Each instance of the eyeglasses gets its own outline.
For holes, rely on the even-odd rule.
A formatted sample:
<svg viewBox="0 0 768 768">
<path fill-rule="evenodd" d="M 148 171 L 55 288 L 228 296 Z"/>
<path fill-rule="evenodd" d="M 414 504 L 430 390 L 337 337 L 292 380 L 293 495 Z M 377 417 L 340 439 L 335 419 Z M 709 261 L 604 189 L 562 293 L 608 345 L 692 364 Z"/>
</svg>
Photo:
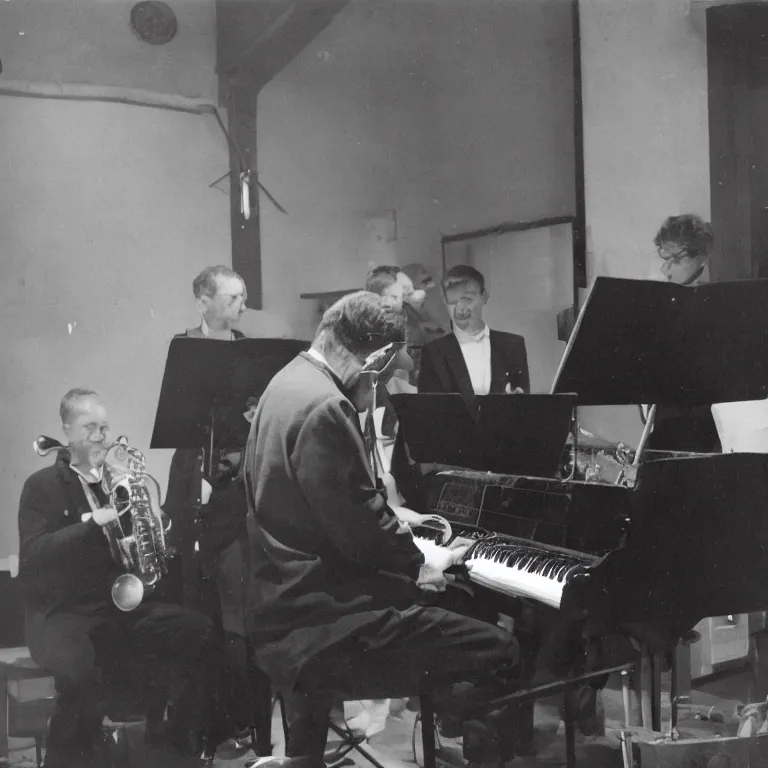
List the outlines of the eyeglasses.
<svg viewBox="0 0 768 768">
<path fill-rule="evenodd" d="M 677 264 L 688 258 L 692 258 L 691 254 L 686 249 L 682 248 L 676 251 L 670 251 L 663 247 L 657 247 L 657 254 L 661 260 L 667 263 L 673 263 Z"/>
<path fill-rule="evenodd" d="M 238 299 L 241 299 L 244 305 L 247 301 L 247 293 L 242 293 L 234 294 L 220 293 L 215 295 L 219 296 L 229 298 L 229 303 L 232 304 Z"/>
</svg>

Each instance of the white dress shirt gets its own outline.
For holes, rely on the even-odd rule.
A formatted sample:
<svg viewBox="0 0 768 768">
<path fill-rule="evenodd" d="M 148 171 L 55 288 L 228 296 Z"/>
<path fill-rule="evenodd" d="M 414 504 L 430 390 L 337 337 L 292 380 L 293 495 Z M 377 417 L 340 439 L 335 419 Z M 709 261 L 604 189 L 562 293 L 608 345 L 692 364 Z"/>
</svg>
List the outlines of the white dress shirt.
<svg viewBox="0 0 768 768">
<path fill-rule="evenodd" d="M 490 331 L 487 323 L 479 334 L 469 334 L 454 325 L 454 332 L 461 349 L 475 395 L 486 395 L 490 392 L 491 382 L 491 360 Z"/>
</svg>

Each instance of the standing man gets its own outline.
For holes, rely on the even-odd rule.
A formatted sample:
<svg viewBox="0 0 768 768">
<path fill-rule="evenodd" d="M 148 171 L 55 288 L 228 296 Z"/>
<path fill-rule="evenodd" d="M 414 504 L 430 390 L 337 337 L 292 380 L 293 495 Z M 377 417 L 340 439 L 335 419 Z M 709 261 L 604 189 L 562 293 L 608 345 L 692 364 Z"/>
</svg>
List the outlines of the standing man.
<svg viewBox="0 0 768 768">
<path fill-rule="evenodd" d="M 365 289 L 390 299 L 397 308 L 402 307 L 406 317 L 406 338 L 408 346 L 408 352 L 414 364 L 407 377 L 411 385 L 417 386 L 422 351 L 427 342 L 445 335 L 444 329 L 423 309 L 426 298 L 426 289 L 422 287 L 415 288 L 413 280 L 407 272 L 396 266 L 380 266 L 372 269 L 366 278 Z M 425 277 L 421 280 L 430 280 L 423 269 Z"/>
<path fill-rule="evenodd" d="M 707 268 L 714 244 L 714 239 L 711 225 L 696 214 L 684 214 L 668 217 L 664 222 L 654 238 L 654 244 L 661 262 L 660 267 L 663 276 L 669 281 L 681 285 L 694 286 L 708 281 Z"/>
<path fill-rule="evenodd" d="M 212 471 L 203 473 L 201 489 L 197 465 L 198 450 L 177 450 L 172 459 L 164 508 L 178 529 L 180 542 L 184 604 L 207 615 L 223 635 L 224 657 L 219 695 L 228 736 L 257 725 L 257 752 L 268 755 L 271 750 L 270 708 L 271 696 L 268 682 L 259 671 L 250 669 L 244 623 L 244 592 L 248 566 L 245 493 L 240 469 L 245 438 L 249 427 L 242 411 L 226 413 L 217 425 Z M 193 294 L 201 319 L 200 325 L 177 336 L 232 341 L 246 338 L 236 327 L 246 308 L 247 292 L 243 278 L 229 267 L 219 265 L 204 269 L 193 281 Z M 195 525 L 195 505 L 199 494 L 201 502 L 199 526 Z"/>
<path fill-rule="evenodd" d="M 372 394 L 370 377 L 361 373 L 370 355 L 405 340 L 405 318 L 391 303 L 367 291 L 344 296 L 325 312 L 309 352 L 300 354 L 271 380 L 256 409 L 246 450 L 245 470 L 251 561 L 247 624 L 257 661 L 284 693 L 289 723 L 288 757 L 321 756 L 325 747 L 333 690 L 357 697 L 417 693 L 426 676 L 435 679 L 470 679 L 479 671 L 516 658 L 515 638 L 499 628 L 423 604 L 424 593 L 445 590 L 445 571 L 461 553 L 436 552 L 424 558 L 407 528 L 398 521 L 374 477 L 358 416 L 369 406 Z"/>
<path fill-rule="evenodd" d="M 198 613 L 148 597 L 133 611 L 123 612 L 114 605 L 110 593 L 114 578 L 125 571 L 113 560 L 106 528 L 117 519 L 117 511 L 112 508 L 104 476 L 109 427 L 105 404 L 95 391 L 75 388 L 64 395 L 60 405 L 61 426 L 69 445 L 59 453 L 55 463 L 31 475 L 24 484 L 19 505 L 20 575 L 26 599 L 28 643 L 33 660 L 54 675 L 57 691 L 56 711 L 50 721 L 45 768 L 101 768 L 108 763 L 99 750 L 103 717 L 103 686 L 106 673 L 143 675 L 144 683 L 153 681 L 163 665 L 175 669 L 181 692 L 171 725 L 171 744 L 194 759 L 200 754 L 202 734 L 209 729 L 211 712 L 206 707 L 208 688 L 205 677 L 217 667 L 220 652 L 210 620 Z M 155 667 L 141 667 L 151 659 L 156 659 Z M 148 728 L 158 728 L 159 722 L 148 722 Z M 114 663 L 125 665 L 116 671 Z"/>
<path fill-rule="evenodd" d="M 483 318 L 483 309 L 489 298 L 484 276 L 472 266 L 458 265 L 447 272 L 442 283 L 444 295 L 453 326 L 453 332 L 426 345 L 423 349 L 418 384 L 419 393 L 460 393 L 469 404 L 478 395 L 513 393 L 528 393 L 530 389 L 527 355 L 524 337 L 518 335 L 489 329 Z"/>
<path fill-rule="evenodd" d="M 193 281 L 193 292 L 197 308 L 201 316 L 201 325 L 178 335 L 194 338 L 211 338 L 223 340 L 232 340 L 244 338 L 243 334 L 235 328 L 246 308 L 247 290 L 243 278 L 233 270 L 222 265 L 205 268 Z"/>
<path fill-rule="evenodd" d="M 695 213 L 667 217 L 654 238 L 662 274 L 669 282 L 692 287 L 707 281 L 706 270 L 713 248 L 714 240 L 711 226 Z M 651 450 L 681 451 L 707 453 L 720 453 L 721 447 L 717 429 L 709 406 L 668 406 L 658 406 L 653 430 L 646 447 Z M 644 421 L 645 412 L 641 409 Z"/>
</svg>

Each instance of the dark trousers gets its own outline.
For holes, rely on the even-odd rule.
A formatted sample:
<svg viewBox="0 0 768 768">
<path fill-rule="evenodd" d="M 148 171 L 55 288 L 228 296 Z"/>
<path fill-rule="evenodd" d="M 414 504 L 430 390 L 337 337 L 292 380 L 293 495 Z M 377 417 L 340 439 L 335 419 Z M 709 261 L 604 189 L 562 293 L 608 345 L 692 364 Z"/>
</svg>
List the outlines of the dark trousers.
<svg viewBox="0 0 768 768">
<path fill-rule="evenodd" d="M 203 615 L 174 605 L 146 602 L 130 612 L 122 612 L 109 603 L 83 606 L 52 614 L 34 613 L 27 623 L 27 641 L 33 659 L 55 677 L 57 691 L 57 707 L 50 724 L 48 751 L 68 754 L 88 752 L 96 742 L 101 722 L 105 714 L 105 696 L 112 680 L 136 679 L 146 681 L 145 691 L 157 674 L 169 672 L 181 690 L 178 699 L 180 711 L 176 712 L 176 722 L 192 731 L 201 732 L 206 728 L 212 706 L 210 677 L 218 662 L 219 654 L 211 622 Z"/>
<path fill-rule="evenodd" d="M 436 710 L 449 699 L 444 687 L 455 681 L 467 681 L 504 663 L 516 663 L 517 647 L 513 637 L 496 626 L 435 607 L 424 607 L 415 619 L 403 624 L 402 629 L 388 634 L 388 642 L 383 645 L 374 637 L 356 636 L 328 649 L 305 664 L 294 691 L 284 693 L 289 732 L 286 755 L 290 757 L 307 756 L 321 757 L 324 753 L 333 692 L 343 693 L 346 698 L 384 698 L 414 695 L 427 689 L 436 693 Z"/>
</svg>

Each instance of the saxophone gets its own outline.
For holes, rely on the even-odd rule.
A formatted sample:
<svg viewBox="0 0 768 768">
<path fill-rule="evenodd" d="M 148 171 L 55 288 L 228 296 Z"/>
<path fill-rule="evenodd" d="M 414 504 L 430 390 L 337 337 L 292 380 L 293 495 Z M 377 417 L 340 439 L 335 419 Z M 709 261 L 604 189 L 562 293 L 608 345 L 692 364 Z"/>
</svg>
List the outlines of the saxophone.
<svg viewBox="0 0 768 768">
<path fill-rule="evenodd" d="M 103 526 L 113 560 L 127 571 L 114 581 L 111 591 L 112 599 L 117 608 L 123 611 L 133 611 L 168 571 L 168 561 L 171 555 L 166 543 L 166 534 L 170 526 L 160 514 L 160 488 L 155 478 L 146 472 L 146 459 L 142 453 L 129 445 L 126 437 L 121 436 L 108 448 L 103 467 L 102 485 L 110 500 L 110 504 L 117 512 L 117 519 Z M 66 446 L 49 437 L 39 436 L 32 446 L 38 455 L 45 456 L 53 451 L 67 450 Z M 130 521 L 129 532 L 124 531 Z"/>
</svg>

